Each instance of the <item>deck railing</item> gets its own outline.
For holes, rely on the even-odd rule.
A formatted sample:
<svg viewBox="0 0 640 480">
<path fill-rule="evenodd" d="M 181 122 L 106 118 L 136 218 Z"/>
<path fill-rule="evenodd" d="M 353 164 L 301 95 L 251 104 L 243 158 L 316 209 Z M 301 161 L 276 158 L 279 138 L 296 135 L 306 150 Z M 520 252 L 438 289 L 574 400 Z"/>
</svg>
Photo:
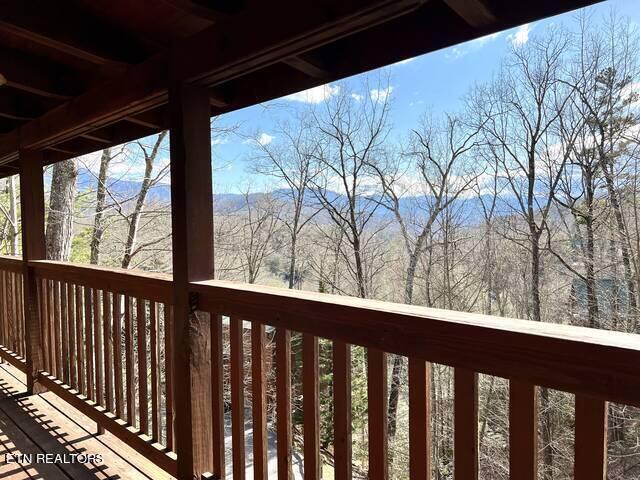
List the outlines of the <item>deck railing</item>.
<svg viewBox="0 0 640 480">
<path fill-rule="evenodd" d="M 37 281 L 42 333 L 43 371 L 38 379 L 45 387 L 72 401 L 96 421 L 100 429 L 107 429 L 171 473 L 175 473 L 175 452 L 172 396 L 171 339 L 170 331 L 173 296 L 171 276 L 137 273 L 121 270 L 42 261 L 29 263 Z"/>
<path fill-rule="evenodd" d="M 23 264 L 20 257 L 0 256 L 0 347 L 11 353 L 10 362 L 24 370 L 26 352 L 23 286 Z"/>
<path fill-rule="evenodd" d="M 512 480 L 536 478 L 537 427 L 536 387 L 543 386 L 575 394 L 575 479 L 602 479 L 606 471 L 607 401 L 640 407 L 640 338 L 635 335 L 554 324 L 547 324 L 344 297 L 216 281 L 191 283 L 195 307 L 211 319 L 211 386 L 213 475 L 222 479 L 227 472 L 240 479 L 245 476 L 245 400 L 250 394 L 253 426 L 253 466 L 255 478 L 267 477 L 267 373 L 266 326 L 275 337 L 276 429 L 279 478 L 292 478 L 291 334 L 302 333 L 303 433 L 305 478 L 320 478 L 318 341 L 324 339 L 332 341 L 332 378 L 335 479 L 351 478 L 351 345 L 367 348 L 369 478 L 387 478 L 387 354 L 408 356 L 410 479 L 430 479 L 430 362 L 454 367 L 454 464 L 456 479 L 475 479 L 478 471 L 478 373 L 507 378 L 510 383 L 509 406 L 510 472 Z M 39 261 L 28 263 L 37 280 L 42 333 L 43 370 L 38 381 L 172 474 L 176 471 L 174 423 L 181 413 L 173 411 L 173 378 L 182 373 L 172 369 L 172 281 L 170 276 Z M 16 341 L 15 312 L 20 310 L 6 290 L 19 291 L 15 285 L 19 261 L 0 259 L 0 337 L 4 359 L 18 354 L 24 343 Z M 229 351 L 232 430 L 232 465 L 225 466 L 223 352 Z M 250 352 L 244 351 L 245 322 L 250 322 Z M 251 357 L 251 372 L 244 372 L 246 355 Z M 245 373 L 251 377 L 250 387 L 244 383 Z M 12 315 L 3 314 L 11 302 Z"/>
</svg>

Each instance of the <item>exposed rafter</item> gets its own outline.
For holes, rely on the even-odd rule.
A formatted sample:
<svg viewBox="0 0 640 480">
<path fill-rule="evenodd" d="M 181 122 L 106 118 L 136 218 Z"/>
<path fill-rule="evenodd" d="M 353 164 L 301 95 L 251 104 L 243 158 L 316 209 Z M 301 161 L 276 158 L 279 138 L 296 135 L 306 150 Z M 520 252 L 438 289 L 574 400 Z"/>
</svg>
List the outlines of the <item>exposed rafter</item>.
<svg viewBox="0 0 640 480">
<path fill-rule="evenodd" d="M 18 54 L 15 50 L 0 49 L 0 69 L 4 82 L 0 83 L 21 91 L 39 96 L 60 100 L 67 100 L 73 96 L 81 93 L 83 89 L 78 81 L 70 72 L 60 68 L 56 68 L 44 59 L 23 53 Z"/>
<path fill-rule="evenodd" d="M 301 56 L 296 56 L 285 60 L 283 63 L 297 70 L 302 72 L 311 77 L 320 79 L 327 78 L 329 75 L 326 68 L 319 65 L 319 62 L 315 61 L 311 61 Z"/>
<path fill-rule="evenodd" d="M 448 6 L 453 10 L 469 24 L 473 27 L 478 28 L 486 27 L 497 21 L 496 16 L 489 7 L 486 0 L 445 0 Z"/>
</svg>

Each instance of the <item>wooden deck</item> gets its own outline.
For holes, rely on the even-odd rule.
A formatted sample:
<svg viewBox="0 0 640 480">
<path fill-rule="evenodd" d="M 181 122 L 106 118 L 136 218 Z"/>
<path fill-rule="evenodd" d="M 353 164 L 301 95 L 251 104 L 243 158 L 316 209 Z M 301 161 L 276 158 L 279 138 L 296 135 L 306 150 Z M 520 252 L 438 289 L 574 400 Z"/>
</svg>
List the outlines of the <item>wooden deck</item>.
<svg viewBox="0 0 640 480">
<path fill-rule="evenodd" d="M 20 480 L 25 479 L 145 479 L 160 480 L 173 478 L 109 433 L 97 435 L 95 423 L 51 393 L 45 393 L 41 395 L 26 396 L 25 376 L 15 368 L 4 363 L 0 365 L 0 479 Z M 7 462 L 6 454 L 33 454 L 35 463 L 35 454 L 67 454 L 68 459 L 73 454 L 101 454 L 103 461 L 84 464 L 78 463 L 63 463 L 57 464 L 37 463 L 25 465 Z"/>
</svg>

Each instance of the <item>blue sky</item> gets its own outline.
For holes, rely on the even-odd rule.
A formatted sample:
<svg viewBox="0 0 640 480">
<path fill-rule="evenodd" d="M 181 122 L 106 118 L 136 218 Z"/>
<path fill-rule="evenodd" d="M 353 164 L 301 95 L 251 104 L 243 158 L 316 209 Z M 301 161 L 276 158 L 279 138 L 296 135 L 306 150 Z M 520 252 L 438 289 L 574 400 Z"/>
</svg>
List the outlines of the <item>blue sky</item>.
<svg viewBox="0 0 640 480">
<path fill-rule="evenodd" d="M 418 57 L 386 67 L 390 80 L 392 108 L 391 119 L 394 135 L 399 138 L 415 125 L 421 115 L 428 111 L 436 115 L 444 111 L 456 111 L 462 107 L 462 98 L 474 84 L 489 80 L 499 67 L 501 60 L 513 43 L 525 43 L 533 36 L 541 33 L 552 24 L 562 24 L 570 28 L 575 24 L 576 12 L 564 14 Z M 308 102 L 320 102 L 337 90 L 336 82 L 317 89 L 223 115 L 217 121 L 222 126 L 237 125 L 236 133 L 216 136 L 212 140 L 212 152 L 215 172 L 214 181 L 216 191 L 224 193 L 242 191 L 250 184 L 253 191 L 265 190 L 271 188 L 266 182 L 246 170 L 253 148 L 247 136 L 257 136 L 266 142 L 277 142 L 276 129 L 277 123 L 293 117 L 299 109 L 309 108 Z M 640 0 L 609 0 L 600 4 L 587 8 L 595 21 L 600 21 L 610 14 L 612 8 L 618 14 L 640 25 Z M 348 79 L 350 89 L 357 94 L 367 95 L 372 93 L 363 90 L 362 79 L 357 76 Z M 119 172 L 124 177 L 133 177 L 142 169 L 132 165 L 130 155 L 126 172 Z M 161 164 L 168 162 L 168 148 L 164 148 Z"/>
</svg>

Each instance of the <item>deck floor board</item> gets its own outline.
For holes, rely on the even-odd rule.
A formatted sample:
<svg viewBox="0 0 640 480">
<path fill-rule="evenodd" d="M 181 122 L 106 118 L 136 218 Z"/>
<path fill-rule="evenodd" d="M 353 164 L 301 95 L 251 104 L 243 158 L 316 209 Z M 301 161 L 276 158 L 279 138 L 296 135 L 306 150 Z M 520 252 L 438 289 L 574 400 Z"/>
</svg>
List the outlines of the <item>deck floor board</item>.
<svg viewBox="0 0 640 480">
<path fill-rule="evenodd" d="M 27 396 L 23 373 L 3 362 L 0 366 L 0 479 L 20 480 L 30 478 L 47 479 L 99 479 L 103 480 L 138 479 L 169 480 L 173 478 L 109 433 L 97 435 L 95 423 L 50 392 L 39 395 Z M 77 454 L 100 454 L 104 461 L 84 464 L 78 463 L 50 464 L 40 463 L 21 466 L 15 463 L 6 464 L 6 453 L 36 454 L 40 453 Z"/>
</svg>

